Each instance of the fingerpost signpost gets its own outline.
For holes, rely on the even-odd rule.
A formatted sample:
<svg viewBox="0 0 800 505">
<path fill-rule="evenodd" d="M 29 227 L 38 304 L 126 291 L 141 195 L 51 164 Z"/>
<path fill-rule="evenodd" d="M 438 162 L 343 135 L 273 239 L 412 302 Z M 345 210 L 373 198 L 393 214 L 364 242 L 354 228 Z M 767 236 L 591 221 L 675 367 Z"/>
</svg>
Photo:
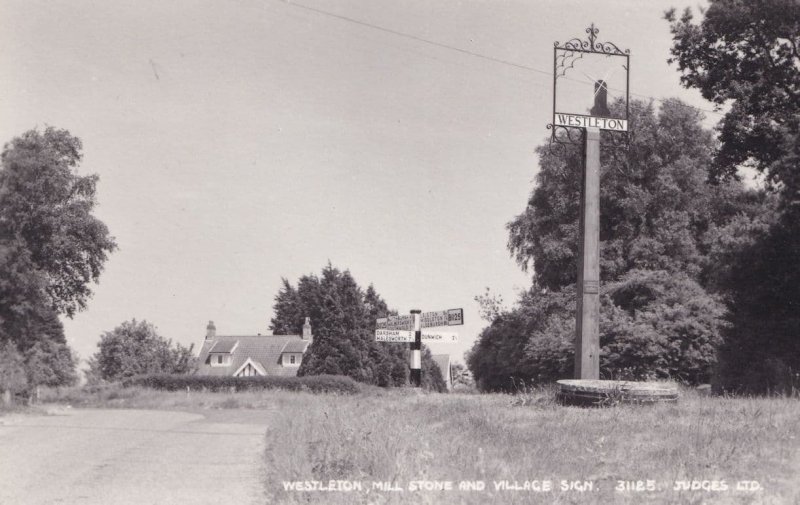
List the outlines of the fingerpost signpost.
<svg viewBox="0 0 800 505">
<path fill-rule="evenodd" d="M 622 51 L 614 43 L 597 41 L 598 29 L 592 24 L 586 31 L 589 40 L 574 38 L 563 44 L 554 43 L 554 56 L 553 119 L 548 128 L 552 130 L 551 143 L 579 145 L 583 151 L 583 165 L 581 187 L 579 255 L 578 262 L 575 356 L 575 379 L 599 379 L 599 329 L 600 293 L 599 247 L 600 237 L 600 143 L 601 129 L 609 134 L 626 133 L 628 129 L 629 99 L 629 73 L 630 55 L 628 50 Z M 616 93 L 616 100 L 609 109 L 608 98 L 610 93 Z"/>
<path fill-rule="evenodd" d="M 446 326 L 463 325 L 463 309 L 459 308 L 440 311 L 423 313 L 419 310 L 411 310 L 409 316 L 392 316 L 376 319 L 376 341 L 389 342 L 409 342 L 411 351 L 410 362 L 411 373 L 410 377 L 412 385 L 416 387 L 421 387 L 421 344 L 423 340 L 434 342 L 456 342 L 458 338 L 456 333 L 445 331 L 422 331 L 422 328 L 432 328 Z M 450 371 L 441 371 L 445 373 Z"/>
</svg>

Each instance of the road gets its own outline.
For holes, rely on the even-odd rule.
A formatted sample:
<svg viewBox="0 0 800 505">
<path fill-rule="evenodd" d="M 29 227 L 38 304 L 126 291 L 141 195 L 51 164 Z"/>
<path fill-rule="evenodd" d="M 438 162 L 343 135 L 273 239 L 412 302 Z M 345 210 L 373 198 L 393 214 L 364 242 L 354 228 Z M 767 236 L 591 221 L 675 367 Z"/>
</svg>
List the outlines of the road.
<svg viewBox="0 0 800 505">
<path fill-rule="evenodd" d="M 61 505 L 176 504 L 186 505 L 227 503 L 239 505 L 264 503 L 262 477 L 265 424 L 254 424 L 211 422 L 198 414 L 179 412 L 136 410 L 63 409 L 51 415 L 0 417 L 0 505 L 57 504 Z"/>
</svg>

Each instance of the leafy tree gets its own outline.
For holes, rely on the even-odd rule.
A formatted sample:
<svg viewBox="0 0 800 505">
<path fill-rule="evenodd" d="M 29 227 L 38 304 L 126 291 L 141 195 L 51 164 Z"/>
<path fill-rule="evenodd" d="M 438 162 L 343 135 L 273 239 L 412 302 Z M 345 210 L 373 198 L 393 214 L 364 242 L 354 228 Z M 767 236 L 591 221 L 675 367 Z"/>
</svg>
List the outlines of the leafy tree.
<svg viewBox="0 0 800 505">
<path fill-rule="evenodd" d="M 144 321 L 133 320 L 124 322 L 113 330 L 102 335 L 98 344 L 98 350 L 89 361 L 89 376 L 96 380 L 116 381 L 142 374 L 184 374 L 193 373 L 197 368 L 196 359 L 193 355 L 193 344 L 188 347 L 177 344 L 173 347 L 172 342 L 160 336 L 154 326 Z"/>
<path fill-rule="evenodd" d="M 33 401 L 38 401 L 39 395 L 39 385 L 54 386 L 70 385 L 77 382 L 76 361 L 70 349 L 66 344 L 56 342 L 52 340 L 43 339 L 30 347 L 25 354 L 25 367 L 29 389 L 29 398 Z"/>
<path fill-rule="evenodd" d="M 7 143 L 0 157 L 0 313 L 0 342 L 12 343 L 24 361 L 28 386 L 69 384 L 75 381 L 75 361 L 66 343 L 58 314 L 72 315 L 85 307 L 91 291 L 88 285 L 97 280 L 107 256 L 116 246 L 104 224 L 92 215 L 95 199 L 97 176 L 80 176 L 75 172 L 81 157 L 81 142 L 66 131 L 47 127 L 43 133 L 33 129 Z"/>
<path fill-rule="evenodd" d="M 717 296 L 710 294 L 687 275 L 661 271 L 633 270 L 625 275 L 622 280 L 607 286 L 604 317 L 601 321 L 601 365 L 610 376 L 635 379 L 650 378 L 660 379 L 669 378 L 692 384 L 706 383 L 710 380 L 721 340 L 721 332 L 725 325 L 723 318 L 726 309 Z"/>
<path fill-rule="evenodd" d="M 11 244 L 0 242 L 0 340 L 7 340 L 12 341 L 21 348 L 32 343 L 35 339 L 36 331 L 36 324 L 42 320 L 44 315 L 50 308 L 45 290 L 46 280 L 31 261 L 29 252 L 18 244 Z"/>
<path fill-rule="evenodd" d="M 699 113 L 676 100 L 666 101 L 657 115 L 652 105 L 637 101 L 631 103 L 631 141 L 628 151 L 603 150 L 602 162 L 600 206 L 601 273 L 603 282 L 614 281 L 633 268 L 685 272 L 695 278 L 708 277 L 716 266 L 708 261 L 709 229 L 722 226 L 739 213 L 743 219 L 752 220 L 759 207 L 748 203 L 754 199 L 753 193 L 734 180 L 717 186 L 706 183 L 714 143 L 710 131 L 702 129 Z M 540 147 L 540 168 L 536 184 L 525 211 L 509 223 L 509 248 L 522 269 L 533 269 L 536 281 L 542 288 L 555 289 L 574 283 L 577 277 L 578 221 L 582 159 L 578 148 L 568 150 L 565 154 L 552 153 L 545 147 Z"/>
<path fill-rule="evenodd" d="M 29 386 L 33 389 L 43 385 L 49 386 L 73 385 L 77 380 L 76 366 L 77 362 L 71 350 L 67 344 L 62 324 L 54 310 L 49 310 L 41 314 L 35 327 L 35 339 L 22 343 L 19 347 L 23 350 Z"/>
<path fill-rule="evenodd" d="M 429 348 L 423 347 L 421 354 L 421 379 L 420 387 L 427 390 L 443 393 L 447 391 L 447 385 L 444 379 L 444 373 L 450 372 L 442 370 L 434 360 Z"/>
<path fill-rule="evenodd" d="M 26 391 L 28 387 L 24 359 L 12 342 L 8 341 L 0 342 L 0 391 L 3 395 L 3 403 L 10 402 L 11 396 Z"/>
<path fill-rule="evenodd" d="M 715 386 L 725 391 L 755 394 L 772 393 L 792 393 L 800 389 L 800 316 L 798 309 L 800 305 L 800 226 L 800 212 L 784 213 L 778 222 L 762 233 L 759 239 L 742 248 L 734 256 L 725 285 L 728 289 L 730 328 L 724 333 L 725 341 L 720 352 L 720 364 Z"/>
<path fill-rule="evenodd" d="M 55 310 L 47 303 L 47 297 L 44 287 L 46 282 L 44 278 L 31 264 L 27 251 L 19 247 L 10 247 L 0 244 L 0 309 L 0 342 L 4 342 L 16 350 L 16 355 L 21 356 L 26 375 L 25 382 L 29 396 L 35 392 L 40 385 L 56 386 L 73 384 L 77 379 L 75 368 L 76 362 L 67 344 L 62 325 Z"/>
<path fill-rule="evenodd" d="M 474 300 L 479 304 L 479 314 L 482 319 L 490 323 L 493 321 L 503 313 L 507 312 L 502 295 L 492 293 L 489 287 L 487 287 L 483 295 L 474 296 Z"/>
<path fill-rule="evenodd" d="M 374 341 L 375 318 L 389 314 L 385 303 L 371 285 L 365 293 L 355 281 L 349 271 L 340 271 L 329 264 L 322 270 L 322 276 L 308 275 L 301 277 L 296 289 L 284 278 L 282 288 L 276 296 L 271 327 L 274 334 L 296 334 L 300 332 L 305 317 L 311 317 L 314 339 L 305 356 L 298 372 L 299 376 L 324 374 L 346 375 L 361 382 L 386 386 L 404 384 L 406 373 L 403 358 L 397 351 L 388 345 Z"/>
<path fill-rule="evenodd" d="M 379 373 L 377 384 L 381 386 L 400 385 L 405 385 L 409 381 L 408 352 L 405 346 L 391 343 L 377 343 L 372 354 L 373 359 L 379 363 Z M 396 311 L 390 310 L 384 299 L 378 294 L 373 285 L 369 285 L 365 293 L 364 301 L 367 312 L 368 320 L 373 323 L 379 318 L 385 317 L 396 314 Z"/>
<path fill-rule="evenodd" d="M 724 306 L 717 297 L 711 295 L 686 275 L 663 271 L 631 270 L 619 281 L 605 285 L 601 299 L 600 326 L 600 367 L 603 378 L 644 380 L 669 378 L 692 384 L 708 382 L 713 374 L 723 324 Z M 516 383 L 541 384 L 573 376 L 574 365 L 575 291 L 573 284 L 555 292 L 535 287 L 523 295 L 518 306 L 498 317 L 482 334 L 468 355 L 468 364 L 481 389 L 512 391 Z"/>
<path fill-rule="evenodd" d="M 754 220 L 738 220 L 721 231 L 721 236 L 730 231 L 726 250 L 711 252 L 728 266 L 712 279 L 724 293 L 730 309 L 724 343 L 721 349 L 717 386 L 725 390 L 758 393 L 781 390 L 792 391 L 799 385 L 800 353 L 797 336 L 800 325 L 796 315 L 800 300 L 800 271 L 797 267 L 800 248 L 800 6 L 795 0 L 761 0 L 754 2 L 731 0 L 712 0 L 700 23 L 695 25 L 691 11 L 686 10 L 679 20 L 673 10 L 665 13 L 673 34 L 672 61 L 678 65 L 683 85 L 700 90 L 704 97 L 728 108 L 718 128 L 720 144 L 714 159 L 713 175 L 719 180 L 735 178 L 740 165 L 750 166 L 763 173 L 779 214 L 767 213 Z"/>
<path fill-rule="evenodd" d="M 768 198 L 732 179 L 715 185 L 707 181 L 714 143 L 711 133 L 700 126 L 701 115 L 675 100 L 665 102 L 657 115 L 651 103 L 631 102 L 631 143 L 626 151 L 610 149 L 603 138 L 601 157 L 602 168 L 600 232 L 601 246 L 601 373 L 608 378 L 674 377 L 692 383 L 709 380 L 724 324 L 721 299 L 706 289 L 724 282 L 730 272 L 717 261 L 730 255 L 740 243 L 747 243 L 771 218 Z M 539 149 L 540 171 L 526 210 L 509 223 L 509 249 L 523 269 L 534 269 L 533 286 L 512 310 L 500 310 L 473 348 L 466 361 L 481 389 L 513 389 L 513 381 L 546 382 L 573 375 L 575 312 L 575 283 L 577 276 L 581 159 L 579 148 L 554 153 L 545 147 Z"/>
<path fill-rule="evenodd" d="M 274 334 L 284 335 L 287 334 L 297 334 L 301 332 L 301 321 L 304 321 L 304 317 L 311 317 L 310 313 L 306 313 L 307 308 L 299 294 L 297 289 L 292 286 L 288 280 L 284 278 L 282 281 L 282 286 L 275 298 L 274 311 L 274 315 L 271 321 L 270 327 Z"/>
<path fill-rule="evenodd" d="M 49 127 L 43 133 L 33 129 L 12 140 L 3 150 L 0 174 L 0 241 L 8 247 L 19 247 L 29 252 L 31 262 L 47 281 L 45 290 L 53 307 L 59 312 L 69 316 L 86 307 L 86 302 L 91 295 L 90 282 L 97 282 L 108 254 L 117 247 L 103 223 L 92 215 L 98 178 L 96 175 L 80 176 L 74 171 L 81 159 L 81 141 L 66 131 Z"/>
<path fill-rule="evenodd" d="M 800 157 L 800 6 L 796 0 L 761 0 L 753 2 L 740 0 L 712 0 L 700 24 L 694 24 L 691 11 L 687 8 L 679 20 L 673 9 L 665 13 L 673 35 L 672 57 L 669 61 L 677 64 L 683 85 L 699 89 L 705 98 L 719 105 L 731 106 L 719 126 L 720 147 L 716 154 L 715 175 L 735 176 L 737 167 L 742 164 L 750 164 L 767 175 L 767 181 L 789 190 L 785 196 L 791 202 L 800 203 L 800 178 L 797 168 Z"/>
<path fill-rule="evenodd" d="M 321 277 L 307 275 L 300 278 L 296 288 L 284 278 L 280 291 L 275 298 L 271 328 L 275 334 L 299 334 L 305 317 L 311 317 L 314 338 L 298 371 L 298 375 L 314 375 L 323 374 L 346 375 L 358 381 L 379 386 L 401 386 L 407 384 L 409 375 L 408 362 L 408 347 L 400 344 L 376 342 L 374 335 L 376 319 L 394 314 L 372 285 L 364 291 L 355 281 L 349 271 L 340 271 L 329 263 L 322 271 Z M 422 352 L 423 377 L 427 369 L 431 377 L 436 374 L 432 371 L 435 364 L 428 353 Z M 439 384 L 434 377 L 431 382 L 438 390 Z"/>
</svg>

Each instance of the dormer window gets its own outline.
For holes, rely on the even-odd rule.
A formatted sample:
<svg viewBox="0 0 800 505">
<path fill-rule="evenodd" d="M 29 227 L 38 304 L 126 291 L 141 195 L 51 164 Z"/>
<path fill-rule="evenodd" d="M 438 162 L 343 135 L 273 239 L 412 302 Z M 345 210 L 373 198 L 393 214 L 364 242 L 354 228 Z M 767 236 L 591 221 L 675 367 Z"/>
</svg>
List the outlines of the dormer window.
<svg viewBox="0 0 800 505">
<path fill-rule="evenodd" d="M 290 358 L 290 364 L 295 364 L 295 359 L 296 361 L 295 355 L 291 355 Z"/>
<path fill-rule="evenodd" d="M 238 347 L 239 341 L 237 340 L 229 340 L 228 339 L 215 341 L 209 351 L 208 363 L 213 367 L 220 367 L 231 366 L 233 359 L 233 354 Z"/>
<path fill-rule="evenodd" d="M 213 367 L 221 367 L 230 366 L 232 362 L 232 355 L 228 353 L 215 353 L 210 355 L 209 360 L 209 364 Z"/>
</svg>

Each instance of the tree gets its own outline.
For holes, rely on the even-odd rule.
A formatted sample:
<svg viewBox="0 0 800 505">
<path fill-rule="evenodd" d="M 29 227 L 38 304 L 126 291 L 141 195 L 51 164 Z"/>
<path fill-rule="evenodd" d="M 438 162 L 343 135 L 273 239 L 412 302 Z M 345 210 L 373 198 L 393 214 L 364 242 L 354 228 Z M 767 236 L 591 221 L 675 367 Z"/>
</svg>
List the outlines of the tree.
<svg viewBox="0 0 800 505">
<path fill-rule="evenodd" d="M 744 246 L 733 255 L 729 273 L 722 285 L 727 288 L 730 309 L 729 318 L 730 326 L 724 335 L 725 341 L 720 351 L 720 364 L 715 383 L 718 390 L 751 394 L 782 393 L 792 394 L 800 388 L 800 312 L 800 261 L 799 217 L 786 212 L 778 222 L 760 234 L 759 239 Z"/>
<path fill-rule="evenodd" d="M 24 359 L 20 354 L 15 345 L 9 341 L 0 342 L 0 392 L 3 396 L 3 404 L 9 404 L 12 396 L 27 390 L 28 385 L 24 363 Z"/>
<path fill-rule="evenodd" d="M 95 204 L 96 185 L 99 178 L 95 175 L 80 176 L 74 171 L 81 159 L 82 142 L 67 131 L 49 127 L 43 132 L 31 130 L 16 138 L 6 145 L 2 154 L 2 169 L 0 173 L 0 241 L 8 247 L 20 247 L 30 254 L 30 262 L 47 279 L 45 290 L 54 309 L 69 316 L 86 307 L 87 300 L 91 295 L 90 282 L 97 282 L 107 255 L 117 248 L 105 225 L 91 214 Z"/>
<path fill-rule="evenodd" d="M 358 285 L 348 270 L 340 271 L 329 263 L 322 271 L 321 277 L 306 275 L 300 278 L 296 288 L 285 279 L 275 299 L 271 328 L 274 334 L 299 334 L 305 317 L 311 317 L 314 338 L 298 371 L 298 375 L 312 375 L 323 374 L 346 375 L 361 382 L 382 386 L 402 386 L 408 383 L 408 347 L 395 343 L 376 342 L 374 336 L 376 319 L 394 314 L 371 284 L 365 291 Z M 428 369 L 432 378 L 434 363 L 430 354 L 422 352 L 423 376 Z M 436 390 L 439 385 L 434 376 L 431 383 Z"/>
<path fill-rule="evenodd" d="M 46 279 L 31 261 L 29 252 L 18 244 L 12 244 L 0 242 L 0 340 L 11 341 L 20 348 L 31 345 L 35 339 L 37 322 L 42 321 L 44 313 L 51 309 L 45 289 L 46 285 Z"/>
<path fill-rule="evenodd" d="M 67 344 L 62 325 L 55 310 L 48 304 L 44 287 L 46 282 L 43 276 L 32 266 L 27 251 L 19 247 L 10 247 L 0 244 L 0 307 L 0 342 L 4 342 L 13 347 L 22 360 L 26 375 L 26 392 L 32 397 L 41 385 L 53 386 L 70 385 L 77 381 L 76 362 Z"/>
<path fill-rule="evenodd" d="M 447 385 L 444 379 L 444 374 L 450 371 L 441 370 L 435 361 L 429 348 L 424 347 L 421 352 L 421 380 L 420 387 L 426 390 L 442 393 L 447 392 Z"/>
<path fill-rule="evenodd" d="M 627 151 L 610 149 L 603 138 L 600 230 L 601 246 L 601 372 L 608 378 L 676 377 L 692 384 L 708 380 L 711 375 L 724 324 L 722 299 L 707 289 L 727 277 L 727 267 L 716 260 L 731 254 L 732 247 L 748 241 L 769 217 L 769 199 L 733 179 L 712 185 L 707 179 L 714 143 L 710 131 L 702 129 L 699 113 L 675 100 L 665 102 L 657 114 L 651 103 L 631 102 L 631 139 Z M 581 156 L 578 148 L 555 153 L 540 147 L 540 171 L 526 210 L 509 223 L 509 249 L 522 268 L 534 270 L 532 287 L 512 310 L 494 310 L 495 316 L 469 354 L 467 363 L 481 389 L 513 389 L 513 382 L 547 382 L 573 375 L 575 312 L 575 287 L 577 268 Z M 736 240 L 729 239 L 728 231 L 736 231 Z"/>
<path fill-rule="evenodd" d="M 711 132 L 702 128 L 700 113 L 675 100 L 663 103 L 658 115 L 651 104 L 635 101 L 631 103 L 631 139 L 628 151 L 603 149 L 600 205 L 601 275 L 604 282 L 617 280 L 633 268 L 685 272 L 698 280 L 708 276 L 717 266 L 708 261 L 709 229 L 721 227 L 740 213 L 744 219 L 755 220 L 760 207 L 752 203 L 758 199 L 735 180 L 714 186 L 706 182 L 714 144 Z M 554 154 L 544 147 L 539 149 L 540 169 L 536 184 L 525 211 L 510 222 L 508 247 L 520 266 L 527 270 L 533 269 L 536 281 L 544 288 L 557 289 L 575 282 L 577 277 L 578 229 L 581 159 L 579 149 L 571 149 L 563 154 Z"/>
<path fill-rule="evenodd" d="M 719 105 L 730 106 L 718 128 L 720 144 L 714 159 L 713 175 L 719 180 L 734 178 L 740 166 L 751 166 L 765 175 L 767 187 L 777 203 L 778 214 L 767 214 L 756 220 L 733 223 L 726 231 L 742 232 L 731 239 L 735 246 L 717 255 L 728 265 L 714 280 L 724 294 L 730 308 L 724 344 L 721 348 L 717 384 L 720 389 L 753 393 L 795 390 L 799 384 L 800 350 L 797 337 L 800 323 L 796 315 L 800 301 L 798 259 L 800 255 L 800 4 L 793 0 L 761 0 L 754 2 L 731 0 L 712 0 L 700 23 L 696 25 L 688 8 L 678 20 L 673 9 L 665 14 L 673 35 L 672 62 L 677 63 L 683 85 L 700 90 L 704 97 Z"/>
<path fill-rule="evenodd" d="M 765 173 L 769 182 L 783 186 L 790 191 L 786 197 L 795 202 L 800 194 L 800 178 L 797 169 L 800 152 L 798 137 L 800 130 L 800 4 L 795 0 L 761 0 L 752 2 L 740 0 L 712 0 L 700 25 L 694 24 L 692 12 L 687 8 L 679 20 L 673 8 L 664 15 L 670 23 L 673 40 L 671 63 L 677 63 L 683 85 L 699 89 L 705 98 L 719 105 L 728 104 L 730 108 L 719 125 L 720 149 L 716 152 L 716 175 L 734 176 L 737 166 L 747 163 Z"/>
<path fill-rule="evenodd" d="M 502 295 L 492 293 L 490 288 L 486 287 L 484 295 L 475 296 L 474 299 L 479 305 L 479 314 L 482 319 L 490 323 L 493 321 L 503 313 L 507 312 Z"/>
<path fill-rule="evenodd" d="M 33 390 L 40 385 L 59 385 L 72 383 L 75 379 L 75 361 L 67 345 L 58 314 L 73 316 L 76 311 L 84 308 L 91 293 L 89 283 L 97 281 L 107 255 L 117 247 L 104 224 L 93 216 L 97 176 L 79 176 L 76 171 L 81 155 L 81 142 L 66 131 L 47 127 L 43 133 L 33 129 L 7 143 L 0 157 L 0 313 L 0 342 L 12 343 L 23 358 L 27 376 L 27 386 Z"/>
<path fill-rule="evenodd" d="M 144 321 L 133 320 L 124 322 L 113 330 L 102 335 L 98 344 L 98 350 L 89 361 L 89 375 L 94 378 L 109 381 L 116 381 L 142 374 L 164 373 L 171 374 L 186 374 L 196 371 L 196 359 L 193 355 L 193 344 L 188 347 L 177 344 L 173 347 L 172 342 L 160 336 L 154 326 Z"/>
</svg>

